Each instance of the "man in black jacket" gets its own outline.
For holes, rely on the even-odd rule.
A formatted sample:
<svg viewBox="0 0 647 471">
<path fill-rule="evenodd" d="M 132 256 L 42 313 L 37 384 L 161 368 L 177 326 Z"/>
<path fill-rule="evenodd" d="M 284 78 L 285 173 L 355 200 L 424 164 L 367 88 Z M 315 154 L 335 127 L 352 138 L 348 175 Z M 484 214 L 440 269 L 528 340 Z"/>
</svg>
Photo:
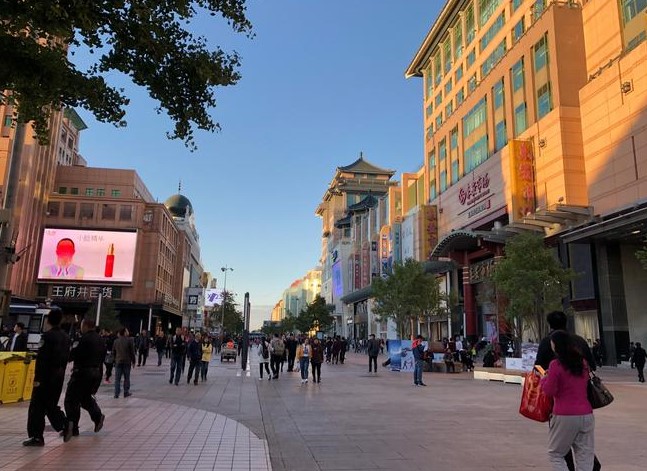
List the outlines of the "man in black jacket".
<svg viewBox="0 0 647 471">
<path fill-rule="evenodd" d="M 44 440 L 45 416 L 47 416 L 53 428 L 57 431 L 64 431 L 64 442 L 71 438 L 72 426 L 58 405 L 64 382 L 65 370 L 68 360 L 70 348 L 70 340 L 67 334 L 60 329 L 60 325 L 62 318 L 62 311 L 58 308 L 52 308 L 47 317 L 46 325 L 49 329 L 41 336 L 41 344 L 36 357 L 36 363 L 32 397 L 29 406 L 27 428 L 29 439 L 23 442 L 23 446 L 44 446 Z"/>
<path fill-rule="evenodd" d="M 14 333 L 9 339 L 7 343 L 7 351 L 18 352 L 26 352 L 28 343 L 28 335 L 25 331 L 25 325 L 21 322 L 17 322 L 14 327 Z"/>
<path fill-rule="evenodd" d="M 187 380 L 187 384 L 190 383 L 194 370 L 195 372 L 195 378 L 194 385 L 198 384 L 199 375 L 201 367 L 201 359 L 202 355 L 201 338 L 199 332 L 197 335 L 189 334 L 189 342 L 187 346 L 187 356 L 189 360 L 189 366 Z"/>
<path fill-rule="evenodd" d="M 287 358 L 288 362 L 287 371 L 291 373 L 294 369 L 295 357 L 296 359 L 297 342 L 295 339 L 294 334 L 290 334 L 289 338 L 285 342 L 285 347 L 287 351 Z"/>
<path fill-rule="evenodd" d="M 540 365 L 547 371 L 551 361 L 555 358 L 555 354 L 551 346 L 551 337 L 552 333 L 559 330 L 562 331 L 567 331 L 567 317 L 565 313 L 560 311 L 553 311 L 547 315 L 547 321 L 551 329 L 549 335 L 540 341 L 538 348 L 535 365 Z M 577 335 L 573 335 L 574 340 L 581 353 L 592 371 L 596 371 L 596 363 L 590 348 L 585 339 Z M 574 471 L 575 467 L 572 452 L 570 449 L 568 453 L 564 458 L 568 467 L 569 471 Z M 593 471 L 598 471 L 602 468 L 597 456 L 594 456 L 594 464 Z"/>
<path fill-rule="evenodd" d="M 170 375 L 169 384 L 174 383 L 177 387 L 182 371 L 183 356 L 186 354 L 186 343 L 182 336 L 182 331 L 180 327 L 177 327 L 175 335 L 171 338 L 171 354 Z"/>
<path fill-rule="evenodd" d="M 104 416 L 94 397 L 101 383 L 103 373 L 102 366 L 106 353 L 106 343 L 96 331 L 94 320 L 84 319 L 81 324 L 81 338 L 77 346 L 71 351 L 70 360 L 74 362 L 72 374 L 68 383 L 64 403 L 67 417 L 73 426 L 73 435 L 77 436 L 79 432 L 78 426 L 81 407 L 87 411 L 95 425 L 94 432 L 99 432 L 103 426 Z"/>
</svg>

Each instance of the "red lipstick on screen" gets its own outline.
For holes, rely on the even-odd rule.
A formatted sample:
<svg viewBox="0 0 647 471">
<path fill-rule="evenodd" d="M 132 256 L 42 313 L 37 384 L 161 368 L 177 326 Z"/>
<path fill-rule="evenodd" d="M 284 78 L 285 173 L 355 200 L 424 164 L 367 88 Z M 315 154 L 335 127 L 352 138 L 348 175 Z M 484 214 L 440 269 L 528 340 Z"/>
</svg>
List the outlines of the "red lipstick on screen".
<svg viewBox="0 0 647 471">
<path fill-rule="evenodd" d="M 114 244 L 110 244 L 110 245 L 106 259 L 104 274 L 105 278 L 110 278 L 113 276 L 114 260 Z"/>
</svg>

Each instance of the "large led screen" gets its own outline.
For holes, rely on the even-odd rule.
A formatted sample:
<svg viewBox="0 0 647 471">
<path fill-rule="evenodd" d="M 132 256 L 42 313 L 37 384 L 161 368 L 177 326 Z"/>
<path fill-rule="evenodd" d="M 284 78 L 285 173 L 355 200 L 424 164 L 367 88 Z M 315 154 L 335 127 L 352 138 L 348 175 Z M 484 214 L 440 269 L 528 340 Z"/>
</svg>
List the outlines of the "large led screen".
<svg viewBox="0 0 647 471">
<path fill-rule="evenodd" d="M 343 283 L 342 268 L 341 261 L 337 261 L 339 262 L 334 263 L 332 267 L 333 292 L 334 298 L 338 299 L 343 296 Z"/>
<path fill-rule="evenodd" d="M 59 281 L 68 280 L 115 283 L 131 283 L 133 278 L 134 264 L 137 236 L 137 232 L 128 232 L 97 230 L 85 230 L 48 228 L 44 230 L 38 273 L 39 280 L 48 281 Z"/>
</svg>

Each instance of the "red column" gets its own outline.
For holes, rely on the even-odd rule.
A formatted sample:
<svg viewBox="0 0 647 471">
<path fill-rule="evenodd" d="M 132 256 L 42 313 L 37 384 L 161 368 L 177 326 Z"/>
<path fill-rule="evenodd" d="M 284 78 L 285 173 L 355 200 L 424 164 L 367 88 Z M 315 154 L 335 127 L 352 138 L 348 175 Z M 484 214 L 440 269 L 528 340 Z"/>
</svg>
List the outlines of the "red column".
<svg viewBox="0 0 647 471">
<path fill-rule="evenodd" d="M 476 314 L 477 316 L 475 297 L 473 287 L 470 283 L 469 268 L 469 263 L 463 266 L 463 290 L 464 300 L 465 322 L 466 322 L 465 329 L 465 336 L 477 336 L 477 329 Z"/>
</svg>

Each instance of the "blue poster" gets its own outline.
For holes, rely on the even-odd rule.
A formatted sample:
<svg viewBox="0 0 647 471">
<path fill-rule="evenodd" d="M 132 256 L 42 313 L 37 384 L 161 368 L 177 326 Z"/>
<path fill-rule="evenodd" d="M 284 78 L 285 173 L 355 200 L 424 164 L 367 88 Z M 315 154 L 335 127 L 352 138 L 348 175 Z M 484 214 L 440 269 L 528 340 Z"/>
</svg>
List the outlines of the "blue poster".
<svg viewBox="0 0 647 471">
<path fill-rule="evenodd" d="M 415 362 L 412 349 L 412 340 L 391 340 L 390 338 L 388 345 L 388 352 L 391 363 L 390 362 L 391 371 L 414 372 Z M 427 343 L 426 341 L 423 343 L 425 351 L 427 348 Z"/>
<path fill-rule="evenodd" d="M 401 366 L 401 356 L 400 358 L 401 350 L 401 340 L 389 339 L 388 344 L 388 355 L 389 355 L 391 371 L 399 371 Z"/>
</svg>

